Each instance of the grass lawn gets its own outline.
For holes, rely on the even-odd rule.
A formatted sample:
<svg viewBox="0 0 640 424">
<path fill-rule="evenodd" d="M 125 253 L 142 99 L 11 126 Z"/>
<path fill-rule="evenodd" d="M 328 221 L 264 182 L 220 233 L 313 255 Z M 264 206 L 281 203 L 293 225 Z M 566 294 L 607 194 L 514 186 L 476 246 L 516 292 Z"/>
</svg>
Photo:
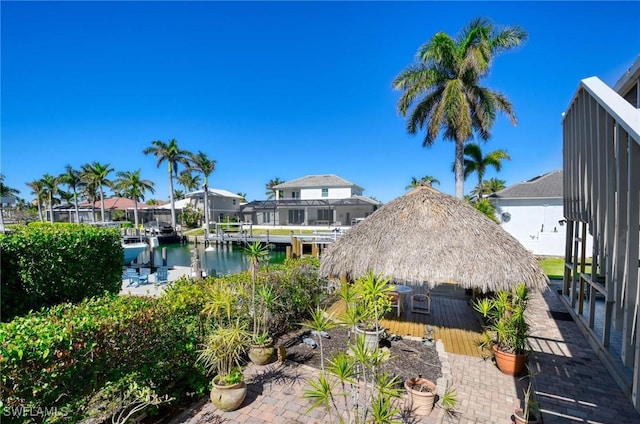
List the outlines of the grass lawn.
<svg viewBox="0 0 640 424">
<path fill-rule="evenodd" d="M 539 259 L 540 265 L 547 276 L 551 279 L 558 279 L 562 280 L 564 276 L 564 257 L 545 257 Z M 591 273 L 591 259 L 587 258 L 587 263 L 585 267 L 585 273 Z M 580 272 L 579 268 L 577 271 Z"/>
</svg>

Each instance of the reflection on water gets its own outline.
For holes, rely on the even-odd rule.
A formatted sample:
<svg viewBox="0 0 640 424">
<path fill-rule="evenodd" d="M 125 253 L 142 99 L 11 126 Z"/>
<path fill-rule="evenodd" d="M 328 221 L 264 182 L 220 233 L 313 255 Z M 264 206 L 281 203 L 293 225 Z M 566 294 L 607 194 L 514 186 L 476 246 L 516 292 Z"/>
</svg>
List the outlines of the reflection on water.
<svg viewBox="0 0 640 424">
<path fill-rule="evenodd" d="M 191 266 L 192 250 L 197 249 L 202 269 L 207 270 L 213 275 L 217 274 L 238 273 L 249 269 L 249 261 L 242 248 L 238 246 L 214 246 L 214 251 L 205 251 L 204 244 L 187 244 L 185 245 L 176 244 L 172 245 L 162 245 L 154 250 L 154 265 L 158 266 L 162 265 L 162 250 L 166 247 L 167 255 L 167 266 Z M 270 263 L 280 263 L 284 261 L 286 255 L 284 251 L 270 251 L 269 259 Z M 147 249 L 138 259 L 139 262 L 145 263 L 149 261 L 149 252 Z"/>
</svg>

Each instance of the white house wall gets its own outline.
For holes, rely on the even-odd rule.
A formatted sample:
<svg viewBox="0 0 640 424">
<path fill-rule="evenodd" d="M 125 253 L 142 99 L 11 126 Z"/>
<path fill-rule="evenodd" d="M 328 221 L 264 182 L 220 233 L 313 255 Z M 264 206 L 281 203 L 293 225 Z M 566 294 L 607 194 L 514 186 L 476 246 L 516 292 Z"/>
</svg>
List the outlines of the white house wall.
<svg viewBox="0 0 640 424">
<path fill-rule="evenodd" d="M 519 240 L 524 247 L 536 255 L 553 256 L 565 256 L 566 226 L 559 223 L 564 220 L 563 205 L 563 199 L 496 199 L 495 204 L 498 218 L 503 229 Z M 506 212 L 511 216 L 507 223 L 503 216 Z"/>
</svg>

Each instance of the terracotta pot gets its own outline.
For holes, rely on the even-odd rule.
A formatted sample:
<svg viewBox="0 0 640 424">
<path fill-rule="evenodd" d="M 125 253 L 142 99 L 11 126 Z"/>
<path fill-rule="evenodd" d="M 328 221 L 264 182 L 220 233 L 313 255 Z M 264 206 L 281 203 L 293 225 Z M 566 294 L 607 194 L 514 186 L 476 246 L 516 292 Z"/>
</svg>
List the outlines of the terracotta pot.
<svg viewBox="0 0 640 424">
<path fill-rule="evenodd" d="M 255 345 L 250 345 L 248 353 L 250 359 L 254 364 L 259 365 L 263 365 L 267 364 L 271 361 L 274 356 L 276 348 L 270 343 L 269 344 Z"/>
<path fill-rule="evenodd" d="M 238 409 L 241 405 L 245 398 L 247 393 L 247 387 L 245 381 L 230 385 L 217 385 L 214 379 L 212 391 L 211 389 L 210 398 L 213 404 L 219 409 L 223 411 L 232 411 Z"/>
<path fill-rule="evenodd" d="M 412 412 L 417 415 L 427 415 L 432 411 L 434 404 L 436 392 L 436 385 L 429 380 L 422 378 L 412 378 L 405 380 L 404 386 L 408 394 L 409 407 Z M 428 390 L 423 391 L 419 388 L 425 388 Z"/>
<path fill-rule="evenodd" d="M 514 422 L 518 424 L 532 424 L 539 423 L 537 416 L 532 413 L 529 414 L 528 420 L 525 420 L 524 416 L 524 412 L 522 408 L 519 408 L 515 409 L 513 417 L 514 417 Z"/>
<path fill-rule="evenodd" d="M 358 336 L 364 335 L 365 339 L 365 345 L 367 348 L 372 350 L 378 347 L 380 339 L 385 330 L 383 327 L 377 330 L 365 330 L 361 325 L 357 325 L 355 329 Z"/>
<path fill-rule="evenodd" d="M 502 373 L 512 376 L 517 376 L 522 374 L 525 370 L 528 358 L 528 354 L 519 355 L 501 351 L 494 345 L 492 349 L 496 360 L 496 364 Z"/>
</svg>

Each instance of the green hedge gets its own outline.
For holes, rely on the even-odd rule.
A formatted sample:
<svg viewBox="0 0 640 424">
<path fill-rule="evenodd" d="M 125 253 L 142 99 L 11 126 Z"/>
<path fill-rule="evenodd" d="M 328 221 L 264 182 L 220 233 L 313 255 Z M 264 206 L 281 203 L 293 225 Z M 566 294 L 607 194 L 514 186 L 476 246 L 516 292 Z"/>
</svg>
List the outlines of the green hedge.
<svg viewBox="0 0 640 424">
<path fill-rule="evenodd" d="M 0 324 L 0 365 L 2 404 L 0 416 L 11 422 L 76 422 L 88 418 L 106 419 L 133 399 L 123 400 L 123 395 L 133 386 L 145 388 L 157 395 L 172 398 L 171 407 L 190 402 L 207 391 L 209 382 L 204 369 L 195 364 L 208 321 L 203 311 L 211 299 L 211 291 L 226 284 L 247 286 L 240 298 L 232 301 L 239 308 L 233 312 L 248 320 L 251 277 L 247 272 L 218 278 L 208 278 L 200 282 L 185 278 L 178 280 L 159 298 L 107 295 L 82 301 L 77 304 L 62 304 Z M 278 300 L 272 312 L 271 329 L 273 334 L 286 331 L 305 319 L 309 310 L 317 303 L 321 284 L 317 276 L 317 260 L 296 260 L 260 269 L 259 284 L 271 284 L 276 290 Z"/>
<path fill-rule="evenodd" d="M 119 397 L 132 383 L 149 388 L 159 396 L 167 395 L 179 401 L 191 393 L 203 393 L 208 385 L 203 370 L 195 367 L 197 346 L 203 337 L 197 311 L 184 307 L 175 309 L 155 298 L 107 296 L 84 301 L 77 305 L 63 304 L 38 313 L 31 314 L 0 325 L 0 363 L 2 370 L 2 397 L 4 402 L 2 415 L 16 422 L 75 422 L 88 417 L 108 418 L 110 414 L 126 403 L 118 404 Z M 20 411 L 50 411 L 41 414 L 25 413 Z"/>
<path fill-rule="evenodd" d="M 87 297 L 98 296 L 108 293 L 118 293 L 121 287 L 123 258 L 123 251 L 118 230 L 66 223 L 48 224 L 35 223 L 27 226 L 17 226 L 8 234 L 0 234 L 2 310 L 2 321 L 8 321 L 14 317 L 43 307 L 65 302 L 77 302 Z"/>
</svg>

